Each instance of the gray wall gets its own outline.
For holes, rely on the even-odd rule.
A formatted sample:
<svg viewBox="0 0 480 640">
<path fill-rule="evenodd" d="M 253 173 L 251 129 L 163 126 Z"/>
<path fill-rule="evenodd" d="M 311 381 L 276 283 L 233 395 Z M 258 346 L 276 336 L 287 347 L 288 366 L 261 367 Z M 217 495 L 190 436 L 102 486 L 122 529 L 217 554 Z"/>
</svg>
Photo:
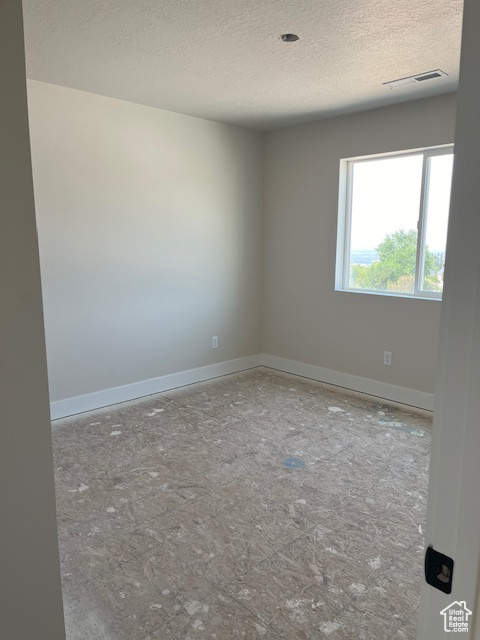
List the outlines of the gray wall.
<svg viewBox="0 0 480 640">
<path fill-rule="evenodd" d="M 52 85 L 30 81 L 28 90 L 35 196 L 38 222 L 51 400 L 60 400 L 261 352 L 261 325 L 263 174 L 263 139 L 259 133 Z M 219 349 L 211 350 L 211 336 L 219 336 Z"/>
<path fill-rule="evenodd" d="M 2 300 L 0 319 L 0 480 L 2 506 L 0 520 L 0 638 L 7 640 L 63 640 L 64 636 L 57 537 L 56 532 L 53 469 L 49 418 L 48 395 L 37 240 L 36 235 L 28 132 L 21 0 L 1 0 L 0 5 L 0 78 L 2 89 L 0 109 L 0 285 Z"/>
<path fill-rule="evenodd" d="M 43 83 L 29 82 L 29 105 L 35 192 L 39 230 L 51 401 L 60 400 L 262 352 L 427 393 L 433 392 L 441 302 L 334 292 L 339 162 L 341 158 L 454 142 L 455 95 L 450 95 L 284 129 L 266 135 Z M 383 350 L 393 351 L 393 366 L 383 366 Z M 220 349 L 211 350 L 211 336 L 219 335 Z"/>
<path fill-rule="evenodd" d="M 339 167 L 339 160 L 343 158 L 449 143 L 454 141 L 455 95 L 449 95 L 289 128 L 267 134 L 265 162 L 265 215 L 263 352 L 334 370 L 429 393 L 433 393 L 439 330 L 440 302 L 334 291 Z M 383 350 L 393 352 L 392 367 L 383 365 Z"/>
</svg>

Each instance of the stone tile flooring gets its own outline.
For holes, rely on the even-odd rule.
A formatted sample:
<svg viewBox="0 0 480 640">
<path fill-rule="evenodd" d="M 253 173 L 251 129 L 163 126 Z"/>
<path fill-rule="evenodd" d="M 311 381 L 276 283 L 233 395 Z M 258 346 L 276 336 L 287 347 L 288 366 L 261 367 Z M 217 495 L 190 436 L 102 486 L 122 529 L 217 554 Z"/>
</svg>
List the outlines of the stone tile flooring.
<svg viewBox="0 0 480 640">
<path fill-rule="evenodd" d="M 415 620 L 421 582 L 430 441 L 431 417 L 300 378 L 260 368 L 55 422 L 53 428 L 59 536 L 68 640 L 194 640 L 215 639 L 386 640 L 415 638 Z"/>
</svg>

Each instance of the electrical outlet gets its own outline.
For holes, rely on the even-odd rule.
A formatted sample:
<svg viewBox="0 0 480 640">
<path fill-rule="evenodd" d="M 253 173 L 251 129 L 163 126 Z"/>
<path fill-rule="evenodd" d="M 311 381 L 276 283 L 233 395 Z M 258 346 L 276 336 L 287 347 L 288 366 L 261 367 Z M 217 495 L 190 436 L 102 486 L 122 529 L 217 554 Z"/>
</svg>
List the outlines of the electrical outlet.
<svg viewBox="0 0 480 640">
<path fill-rule="evenodd" d="M 384 365 L 390 366 L 392 363 L 392 352 L 384 351 Z"/>
<path fill-rule="evenodd" d="M 214 349 L 218 348 L 218 336 L 214 336 L 213 338 L 212 336 L 212 349 Z"/>
</svg>

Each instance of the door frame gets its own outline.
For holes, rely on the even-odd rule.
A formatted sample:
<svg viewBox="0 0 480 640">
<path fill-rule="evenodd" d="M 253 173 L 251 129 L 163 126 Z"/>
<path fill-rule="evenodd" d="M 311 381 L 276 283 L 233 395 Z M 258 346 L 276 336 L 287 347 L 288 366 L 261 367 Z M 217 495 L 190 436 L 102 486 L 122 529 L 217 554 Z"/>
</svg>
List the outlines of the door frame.
<svg viewBox="0 0 480 640">
<path fill-rule="evenodd" d="M 477 605 L 480 570 L 480 467 L 480 353 L 480 165 L 477 158 L 480 145 L 480 76 L 477 69 L 480 56 L 480 40 L 477 32 L 480 25 L 480 3 L 476 0 L 465 0 L 461 64 L 456 123 L 455 153 L 441 321 L 434 408 L 433 432 L 426 535 L 426 546 L 431 546 L 454 560 L 452 593 L 446 594 L 424 583 L 422 590 L 417 635 L 418 640 L 437 640 L 448 637 L 440 611 L 455 601 L 462 602 L 473 612 L 469 619 L 469 632 L 460 636 L 480 640 L 480 624 Z"/>
</svg>

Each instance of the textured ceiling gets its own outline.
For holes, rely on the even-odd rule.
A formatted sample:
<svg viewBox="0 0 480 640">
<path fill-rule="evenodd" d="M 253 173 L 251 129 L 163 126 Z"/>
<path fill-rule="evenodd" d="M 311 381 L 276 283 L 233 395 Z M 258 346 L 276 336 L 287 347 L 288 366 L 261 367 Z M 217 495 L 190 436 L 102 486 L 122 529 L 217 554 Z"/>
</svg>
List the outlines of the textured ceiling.
<svg viewBox="0 0 480 640">
<path fill-rule="evenodd" d="M 463 0 L 24 0 L 27 64 L 27 74 L 30 78 L 205 118 L 266 130 L 337 114 L 453 91 L 457 87 Z M 448 73 L 448 78 L 392 90 L 381 86 L 383 82 L 438 68 Z M 298 33 L 300 41 L 284 44 L 279 35 L 286 32 Z"/>
</svg>

